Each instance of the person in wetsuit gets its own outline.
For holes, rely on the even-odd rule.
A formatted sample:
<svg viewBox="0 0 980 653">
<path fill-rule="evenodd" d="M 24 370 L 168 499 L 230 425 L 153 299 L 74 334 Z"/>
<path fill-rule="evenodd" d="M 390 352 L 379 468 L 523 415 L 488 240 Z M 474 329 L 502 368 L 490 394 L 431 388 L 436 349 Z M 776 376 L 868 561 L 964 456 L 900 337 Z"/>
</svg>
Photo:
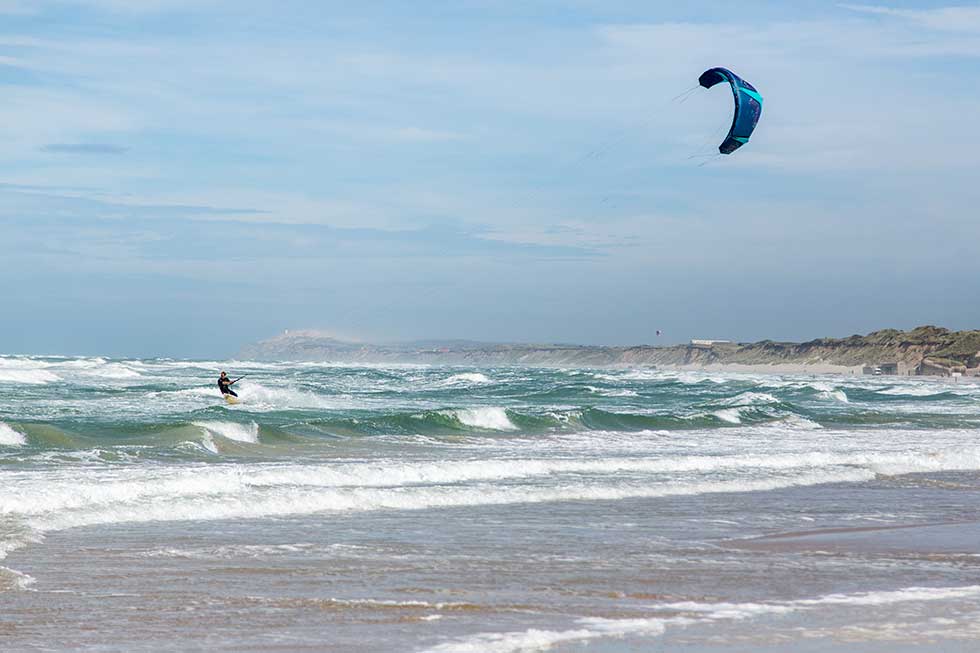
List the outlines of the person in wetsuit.
<svg viewBox="0 0 980 653">
<path fill-rule="evenodd" d="M 222 371 L 218 380 L 218 385 L 219 389 L 223 395 L 230 395 L 235 397 L 239 397 L 230 387 L 235 381 L 230 380 L 227 376 L 225 371 Z"/>
</svg>

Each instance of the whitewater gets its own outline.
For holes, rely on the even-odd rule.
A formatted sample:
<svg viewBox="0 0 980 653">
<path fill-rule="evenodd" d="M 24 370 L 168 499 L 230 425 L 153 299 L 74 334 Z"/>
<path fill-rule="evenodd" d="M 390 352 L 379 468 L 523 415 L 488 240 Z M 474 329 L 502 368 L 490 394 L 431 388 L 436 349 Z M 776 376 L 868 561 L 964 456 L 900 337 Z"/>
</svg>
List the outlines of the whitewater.
<svg viewBox="0 0 980 653">
<path fill-rule="evenodd" d="M 977 650 L 980 632 L 980 384 L 910 377 L 772 375 L 661 370 L 495 368 L 0 355 L 0 645 L 5 650 L 180 650 L 509 651 L 646 650 L 827 651 Z M 235 385 L 243 403 L 225 405 L 215 385 L 220 370 L 246 378 Z"/>
</svg>

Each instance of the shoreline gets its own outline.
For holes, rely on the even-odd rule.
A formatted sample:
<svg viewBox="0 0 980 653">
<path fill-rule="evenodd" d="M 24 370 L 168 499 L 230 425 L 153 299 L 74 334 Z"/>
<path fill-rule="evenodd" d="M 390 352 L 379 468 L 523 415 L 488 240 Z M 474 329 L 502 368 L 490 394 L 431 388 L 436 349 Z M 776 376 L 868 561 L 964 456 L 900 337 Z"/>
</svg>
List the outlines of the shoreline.
<svg viewBox="0 0 980 653">
<path fill-rule="evenodd" d="M 829 364 L 799 364 L 787 363 L 765 364 L 733 364 L 681 365 L 671 365 L 655 366 L 656 369 L 685 371 L 698 371 L 755 374 L 793 374 L 817 376 L 834 376 L 850 378 L 887 379 L 919 380 L 953 385 L 962 384 L 980 384 L 980 377 L 972 376 L 906 375 L 891 374 L 871 375 L 863 373 L 863 366 L 844 366 Z"/>
<path fill-rule="evenodd" d="M 816 364 L 788 363 L 754 364 L 724 363 L 715 363 L 702 365 L 669 365 L 657 366 L 658 369 L 673 369 L 685 371 L 706 371 L 729 372 L 756 374 L 799 374 L 849 376 L 865 376 L 862 371 L 863 366 L 846 366 L 820 363 Z"/>
</svg>

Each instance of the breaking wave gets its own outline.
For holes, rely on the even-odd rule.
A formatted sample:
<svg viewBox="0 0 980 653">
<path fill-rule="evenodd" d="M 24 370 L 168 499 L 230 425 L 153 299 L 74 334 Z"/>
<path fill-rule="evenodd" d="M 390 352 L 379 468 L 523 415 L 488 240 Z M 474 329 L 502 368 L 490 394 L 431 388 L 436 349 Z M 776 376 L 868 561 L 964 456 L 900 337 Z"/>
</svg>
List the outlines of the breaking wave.
<svg viewBox="0 0 980 653">
<path fill-rule="evenodd" d="M 518 428 L 509 418 L 506 409 L 495 407 L 482 407 L 484 408 L 461 409 L 449 412 L 464 426 L 495 431 L 510 431 Z"/>
<path fill-rule="evenodd" d="M 833 400 L 843 403 L 849 403 L 849 398 L 843 390 L 839 389 L 832 389 L 828 390 L 822 390 L 819 395 L 822 399 Z"/>
<path fill-rule="evenodd" d="M 489 377 L 482 373 L 474 372 L 455 374 L 435 384 L 443 387 L 452 386 L 482 384 L 488 384 L 493 382 Z"/>
<path fill-rule="evenodd" d="M 0 368 L 0 382 L 40 385 L 42 385 L 63 380 L 60 376 L 43 369 L 8 369 Z"/>
<path fill-rule="evenodd" d="M 207 443 L 213 445 L 212 437 L 216 436 L 239 442 L 254 443 L 258 443 L 259 426 L 254 422 L 246 425 L 233 422 L 219 421 L 210 421 L 208 422 L 193 422 L 193 425 L 200 427 L 208 438 Z"/>
<path fill-rule="evenodd" d="M 875 474 L 867 469 L 803 472 L 746 480 L 705 480 L 682 483 L 632 484 L 613 481 L 599 484 L 573 481 L 546 487 L 490 484 L 397 486 L 393 488 L 368 486 L 330 487 L 320 483 L 308 485 L 297 481 L 309 478 L 304 470 L 286 469 L 266 474 L 257 480 L 255 470 L 177 469 L 164 474 L 142 473 L 138 476 L 112 480 L 99 475 L 85 476 L 76 471 L 72 478 L 59 481 L 49 478 L 44 488 L 36 488 L 30 496 L 0 492 L 0 502 L 7 514 L 16 514 L 39 533 L 99 524 L 168 521 L 256 518 L 344 511 L 406 510 L 571 501 L 614 501 L 632 498 L 650 498 L 721 493 L 768 491 L 781 488 L 870 480 Z"/>
<path fill-rule="evenodd" d="M 17 447 L 26 444 L 26 438 L 23 434 L 4 423 L 0 421 L 0 446 Z"/>
<path fill-rule="evenodd" d="M 102 467 L 73 469 L 58 473 L 22 473 L 17 484 L 0 488 L 0 514 L 19 518 L 38 532 L 105 523 L 246 518 L 338 511 L 410 510 L 469 506 L 577 501 L 607 501 L 721 493 L 759 492 L 794 487 L 868 481 L 880 476 L 932 471 L 980 470 L 980 448 L 929 453 L 887 454 L 864 453 L 698 456 L 651 458 L 555 459 L 484 459 L 471 461 L 402 463 L 343 462 L 319 464 L 188 465 L 114 470 Z M 209 423 L 205 428 L 213 435 L 232 436 L 251 442 L 258 437 L 252 429 L 236 424 Z M 550 478 L 546 485 L 534 479 Z"/>
</svg>

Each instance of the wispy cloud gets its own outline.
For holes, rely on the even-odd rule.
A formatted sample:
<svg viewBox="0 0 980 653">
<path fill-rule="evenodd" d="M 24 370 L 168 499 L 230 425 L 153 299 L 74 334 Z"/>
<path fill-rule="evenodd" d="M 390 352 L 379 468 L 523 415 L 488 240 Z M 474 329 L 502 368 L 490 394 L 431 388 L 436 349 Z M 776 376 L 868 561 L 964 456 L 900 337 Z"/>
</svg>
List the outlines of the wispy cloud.
<svg viewBox="0 0 980 653">
<path fill-rule="evenodd" d="M 439 142 L 460 140 L 465 137 L 461 134 L 450 131 L 438 130 L 415 127 L 404 127 L 394 129 L 392 133 L 393 137 L 399 140 L 410 142 Z"/>
<path fill-rule="evenodd" d="M 875 5 L 849 4 L 840 4 L 844 8 L 856 12 L 903 19 L 932 30 L 955 32 L 980 33 L 980 6 L 954 6 L 929 9 L 906 9 Z"/>
<path fill-rule="evenodd" d="M 53 143 L 42 146 L 40 149 L 44 152 L 62 154 L 97 155 L 119 155 L 128 152 L 130 148 L 113 144 L 101 143 Z"/>
<path fill-rule="evenodd" d="M 204 5 L 213 4 L 212 0 L 55 0 L 62 4 L 73 4 L 83 8 L 94 9 L 101 11 L 128 14 L 152 13 L 199 7 Z M 40 3 L 55 4 L 52 0 L 36 0 Z"/>
</svg>

